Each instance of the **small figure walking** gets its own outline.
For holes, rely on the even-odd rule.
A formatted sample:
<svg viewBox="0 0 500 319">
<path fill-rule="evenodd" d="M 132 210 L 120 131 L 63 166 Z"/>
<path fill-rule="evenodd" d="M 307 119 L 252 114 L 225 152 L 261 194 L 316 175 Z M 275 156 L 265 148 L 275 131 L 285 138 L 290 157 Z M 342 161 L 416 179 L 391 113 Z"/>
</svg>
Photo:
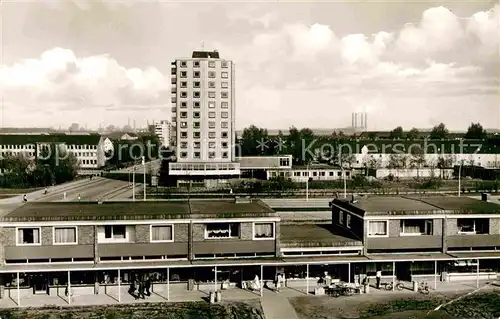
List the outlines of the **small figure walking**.
<svg viewBox="0 0 500 319">
<path fill-rule="evenodd" d="M 381 279 L 382 275 L 382 271 L 379 269 L 378 271 L 377 269 L 376 276 L 376 283 L 377 289 L 380 289 Z"/>
<path fill-rule="evenodd" d="M 280 292 L 280 290 L 282 283 L 283 279 L 283 275 L 280 273 L 279 272 L 276 276 L 275 283 L 275 292 L 278 293 Z"/>
<path fill-rule="evenodd" d="M 67 193 L 65 191 L 63 194 L 63 198 L 65 201 L 67 197 Z"/>
<path fill-rule="evenodd" d="M 78 194 L 77 198 L 80 203 L 81 200 L 81 196 L 82 195 Z"/>
<path fill-rule="evenodd" d="M 66 285 L 65 292 L 65 296 L 67 297 L 71 297 L 71 293 L 69 287 L 69 285 Z"/>
<path fill-rule="evenodd" d="M 23 196 L 23 202 L 27 202 L 27 196 L 25 193 Z"/>
<path fill-rule="evenodd" d="M 148 277 L 150 276 L 146 277 L 145 285 L 144 285 L 146 293 L 145 292 L 146 296 L 151 296 L 151 287 L 152 283 L 150 277 Z"/>
<path fill-rule="evenodd" d="M 141 280 L 139 280 L 138 291 L 139 297 L 143 299 L 145 299 L 144 288 L 145 290 L 144 282 Z"/>
</svg>

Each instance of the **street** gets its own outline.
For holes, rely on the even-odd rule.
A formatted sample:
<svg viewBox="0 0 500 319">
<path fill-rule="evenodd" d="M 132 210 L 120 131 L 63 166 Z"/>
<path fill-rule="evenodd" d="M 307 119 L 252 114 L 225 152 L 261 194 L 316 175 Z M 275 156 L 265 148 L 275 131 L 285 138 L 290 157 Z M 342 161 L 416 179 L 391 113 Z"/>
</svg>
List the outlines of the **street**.
<svg viewBox="0 0 500 319">
<path fill-rule="evenodd" d="M 151 171 L 156 174 L 159 170 L 161 165 L 161 159 L 157 159 L 150 162 L 146 162 L 145 165 L 146 169 L 146 173 L 147 173 Z M 144 167 L 139 161 L 137 165 L 135 165 L 137 175 L 140 175 L 144 173 Z M 114 171 L 111 172 L 118 172 L 122 173 L 127 172 L 133 172 L 134 170 L 134 165 L 129 167 Z M 135 177 L 141 179 L 139 178 L 141 177 L 137 176 Z"/>
<path fill-rule="evenodd" d="M 44 189 L 26 194 L 28 202 L 63 202 L 78 201 L 79 195 L 81 201 L 105 201 L 112 200 L 116 201 L 123 200 L 127 200 L 132 197 L 133 192 L 130 184 L 125 181 L 114 180 L 98 177 L 91 179 L 83 179 L 47 188 L 49 194 L 44 194 Z M 15 209 L 23 204 L 23 195 L 19 195 L 10 198 L 0 199 L 0 216 L 1 216 Z M 143 192 L 143 184 L 136 183 L 135 191 L 138 198 L 142 198 Z M 66 192 L 66 198 L 63 196 Z"/>
</svg>

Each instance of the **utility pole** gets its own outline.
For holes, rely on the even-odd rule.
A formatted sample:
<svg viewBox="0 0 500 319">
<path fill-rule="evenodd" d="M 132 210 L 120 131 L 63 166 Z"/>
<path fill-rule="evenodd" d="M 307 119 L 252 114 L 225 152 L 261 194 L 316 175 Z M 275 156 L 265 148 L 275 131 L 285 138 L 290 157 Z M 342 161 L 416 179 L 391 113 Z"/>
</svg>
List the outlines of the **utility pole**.
<svg viewBox="0 0 500 319">
<path fill-rule="evenodd" d="M 306 187 L 306 201 L 308 201 L 309 197 L 309 186 L 308 188 L 309 180 L 309 164 L 307 164 L 307 172 Z"/>
<path fill-rule="evenodd" d="M 461 172 L 462 164 L 462 160 L 460 160 L 460 162 L 458 174 L 458 197 L 462 196 L 461 195 Z"/>
<path fill-rule="evenodd" d="M 135 163 L 133 167 L 132 178 L 133 182 L 132 183 L 133 199 L 134 203 L 135 201 L 135 167 L 136 169 Z"/>
<path fill-rule="evenodd" d="M 347 198 L 347 189 L 346 174 L 344 167 L 343 169 L 343 173 L 344 189 L 344 198 Z"/>
<path fill-rule="evenodd" d="M 145 160 L 145 156 L 142 156 L 143 173 L 144 187 L 144 199 L 142 200 L 146 201 L 146 169 Z"/>
</svg>

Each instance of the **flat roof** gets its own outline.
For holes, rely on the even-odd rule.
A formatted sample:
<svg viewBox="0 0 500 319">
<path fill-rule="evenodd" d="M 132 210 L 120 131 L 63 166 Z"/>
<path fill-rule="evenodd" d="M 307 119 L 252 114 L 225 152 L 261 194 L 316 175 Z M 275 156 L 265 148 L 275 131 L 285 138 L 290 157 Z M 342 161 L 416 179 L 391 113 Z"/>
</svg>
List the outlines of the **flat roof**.
<svg viewBox="0 0 500 319">
<path fill-rule="evenodd" d="M 440 213 L 444 211 L 448 214 L 452 213 L 461 214 L 500 214 L 500 205 L 495 203 L 480 200 L 468 197 L 446 196 L 430 195 L 432 196 L 372 196 L 357 198 L 355 203 L 351 203 L 343 199 L 337 199 L 333 202 L 346 209 L 353 208 L 359 213 L 363 215 L 385 215 L 389 214 L 393 215 L 402 214 L 433 214 Z"/>
<path fill-rule="evenodd" d="M 350 204 L 362 210 L 366 213 L 386 212 L 391 211 L 434 211 L 438 209 L 436 207 L 431 205 L 424 202 L 413 199 L 406 198 L 401 196 L 387 197 L 370 197 L 357 199 L 356 203 Z"/>
<path fill-rule="evenodd" d="M 2 217 L 0 221 L 11 222 L 69 221 L 94 221 L 117 220 L 139 220 L 205 218 L 246 218 L 273 217 L 278 216 L 271 208 L 259 200 L 255 200 L 239 203 L 230 200 L 221 201 L 206 200 L 191 202 L 105 202 L 101 204 L 94 202 L 29 202 Z"/>
<path fill-rule="evenodd" d="M 438 260 L 440 259 L 445 260 L 449 260 L 454 258 L 448 254 L 435 252 L 437 253 L 423 253 L 401 254 L 371 254 L 367 256 L 370 260 L 378 261 L 389 260 Z"/>
<path fill-rule="evenodd" d="M 281 247 L 286 248 L 319 247 L 339 247 L 362 246 L 361 240 L 353 238 L 348 235 L 343 233 L 338 229 L 334 228 L 331 224 L 282 224 L 280 227 L 280 243 Z"/>
<path fill-rule="evenodd" d="M 468 197 L 446 196 L 435 196 L 431 197 L 424 197 L 419 199 L 431 205 L 438 207 L 443 210 L 452 211 L 456 211 L 462 213 L 482 213 L 486 214 L 491 213 L 491 214 L 500 213 L 500 205 L 496 203 L 492 202 L 485 201 Z"/>
</svg>

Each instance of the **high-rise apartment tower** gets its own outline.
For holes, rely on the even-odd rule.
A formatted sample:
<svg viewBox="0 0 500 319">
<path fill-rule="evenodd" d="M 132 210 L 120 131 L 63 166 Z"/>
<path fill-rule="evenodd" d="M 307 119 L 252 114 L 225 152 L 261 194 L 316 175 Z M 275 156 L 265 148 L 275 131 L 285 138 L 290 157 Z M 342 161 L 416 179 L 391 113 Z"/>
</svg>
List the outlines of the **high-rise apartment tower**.
<svg viewBox="0 0 500 319">
<path fill-rule="evenodd" d="M 175 147 L 177 161 L 170 164 L 170 175 L 203 175 L 208 176 L 231 175 L 240 175 L 239 164 L 234 162 L 235 158 L 234 144 L 235 140 L 234 114 L 235 106 L 235 92 L 234 63 L 229 60 L 221 59 L 217 51 L 194 51 L 191 58 L 176 59 L 171 65 L 172 87 L 172 125 L 171 144 Z"/>
</svg>

